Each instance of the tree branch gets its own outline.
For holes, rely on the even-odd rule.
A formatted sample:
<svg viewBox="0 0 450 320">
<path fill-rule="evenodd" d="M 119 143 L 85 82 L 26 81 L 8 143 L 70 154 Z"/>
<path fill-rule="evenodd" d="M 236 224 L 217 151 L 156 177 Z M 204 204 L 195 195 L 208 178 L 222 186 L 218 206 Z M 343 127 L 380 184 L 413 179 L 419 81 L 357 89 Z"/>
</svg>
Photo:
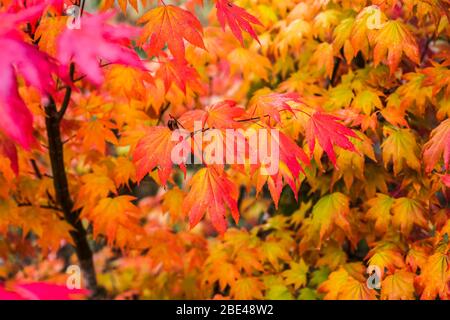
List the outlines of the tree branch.
<svg viewBox="0 0 450 320">
<path fill-rule="evenodd" d="M 58 122 L 60 122 L 64 115 L 67 109 L 70 102 L 72 92 L 72 88 L 69 83 L 69 85 L 66 88 L 66 90 L 62 104 L 60 111 L 57 114 L 57 118 Z M 75 70 L 75 65 L 72 63 L 71 63 L 69 72 L 71 81 L 73 81 L 74 74 Z"/>
<path fill-rule="evenodd" d="M 69 192 L 68 181 L 65 169 L 64 161 L 63 146 L 60 129 L 60 123 L 63 113 L 57 111 L 56 105 L 54 99 L 50 96 L 48 105 L 45 107 L 46 119 L 45 118 L 49 149 L 49 154 L 51 163 L 54 187 L 56 196 L 56 200 L 63 212 L 64 218 L 73 228 L 70 234 L 74 242 L 76 254 L 88 289 L 90 290 L 92 295 L 98 294 L 98 289 L 95 270 L 93 260 L 93 254 L 87 240 L 87 234 L 80 220 L 80 210 L 73 211 L 74 204 Z M 65 110 L 64 104 L 60 110 Z M 68 100 L 71 100 L 69 95 Z"/>
</svg>

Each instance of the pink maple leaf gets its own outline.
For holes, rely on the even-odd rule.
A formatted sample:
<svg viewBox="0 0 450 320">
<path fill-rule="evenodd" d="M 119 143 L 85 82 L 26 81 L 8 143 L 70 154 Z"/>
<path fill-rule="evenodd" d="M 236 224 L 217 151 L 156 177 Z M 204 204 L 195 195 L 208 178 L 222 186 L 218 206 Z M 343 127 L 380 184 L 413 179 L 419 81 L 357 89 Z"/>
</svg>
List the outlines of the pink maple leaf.
<svg viewBox="0 0 450 320">
<path fill-rule="evenodd" d="M 34 46 L 23 41 L 23 34 L 18 31 L 16 26 L 24 22 L 32 21 L 41 15 L 44 5 L 26 9 L 16 14 L 6 13 L 0 14 L 0 50 L 2 58 L 0 61 L 0 110 L 2 114 L 0 118 L 0 128 L 6 135 L 26 149 L 30 148 L 34 141 L 32 124 L 33 118 L 31 113 L 20 96 L 18 90 L 17 75 L 22 76 L 27 85 L 33 86 L 44 96 L 52 91 L 54 87 L 54 83 L 51 74 L 57 71 L 57 67 L 51 57 L 40 51 Z"/>
<path fill-rule="evenodd" d="M 101 84 L 103 80 L 103 76 L 100 64 L 100 60 L 102 59 L 109 63 L 115 63 L 145 69 L 138 55 L 131 49 L 126 46 L 130 44 L 130 39 L 138 35 L 138 29 L 124 25 L 112 26 L 106 22 L 113 16 L 115 12 L 111 11 L 106 13 L 95 15 L 88 15 L 86 12 L 82 17 L 80 29 L 65 29 L 58 39 L 58 59 L 66 72 L 71 62 L 75 62 L 79 71 L 85 74 L 88 80 L 97 85 Z"/>
<path fill-rule="evenodd" d="M 21 283 L 14 283 L 11 287 L 6 288 L 0 284 L 0 300 L 71 300 L 75 298 L 84 296 L 88 294 L 88 290 L 82 289 L 70 289 L 63 285 L 42 282 L 26 283 Z"/>
</svg>

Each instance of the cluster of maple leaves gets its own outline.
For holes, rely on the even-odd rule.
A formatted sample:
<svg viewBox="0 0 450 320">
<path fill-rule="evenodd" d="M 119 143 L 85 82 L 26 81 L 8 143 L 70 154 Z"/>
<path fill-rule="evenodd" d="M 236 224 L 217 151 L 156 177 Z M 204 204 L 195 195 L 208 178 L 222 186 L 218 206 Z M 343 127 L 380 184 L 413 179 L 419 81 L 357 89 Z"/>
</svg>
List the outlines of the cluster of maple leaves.
<svg viewBox="0 0 450 320">
<path fill-rule="evenodd" d="M 118 1 L 121 12 L 114 10 L 114 0 L 103 0 L 98 4 L 60 0 L 0 0 L 0 280 L 0 298 L 66 298 L 86 291 L 69 292 L 63 287 L 67 265 L 79 263 L 70 248 L 77 244 L 71 236 L 72 226 L 65 218 L 54 185 L 46 122 L 48 104 L 56 104 L 70 194 L 93 249 L 98 282 L 110 298 L 341 299 L 450 299 L 450 191 L 450 42 L 450 1 L 395 0 L 379 1 L 310 0 Z M 265 164 L 175 165 L 170 155 L 177 142 L 172 140 L 173 128 L 184 128 L 194 136 L 210 129 L 279 129 L 276 141 L 280 156 L 279 172 L 265 176 Z M 70 28 L 64 8 L 71 5 L 83 5 L 80 28 Z M 373 290 L 366 285 L 368 265 L 381 269 L 381 289 Z M 194 121 L 202 123 L 200 132 L 194 130 Z"/>
</svg>

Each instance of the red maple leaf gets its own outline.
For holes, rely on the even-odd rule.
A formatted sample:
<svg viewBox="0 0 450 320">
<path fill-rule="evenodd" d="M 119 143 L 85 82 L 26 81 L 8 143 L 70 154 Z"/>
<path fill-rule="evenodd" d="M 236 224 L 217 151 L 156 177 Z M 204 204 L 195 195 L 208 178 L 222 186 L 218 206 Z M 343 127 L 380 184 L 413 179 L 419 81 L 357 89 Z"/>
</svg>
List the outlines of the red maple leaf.
<svg viewBox="0 0 450 320">
<path fill-rule="evenodd" d="M 251 24 L 262 25 L 262 24 L 257 18 L 250 14 L 244 9 L 234 4 L 227 0 L 216 0 L 217 16 L 220 23 L 223 29 L 225 29 L 225 25 L 228 24 L 232 32 L 239 41 L 243 44 L 242 30 L 248 32 L 253 38 L 259 42 L 259 40 Z"/>
<path fill-rule="evenodd" d="M 313 154 L 316 138 L 320 145 L 327 154 L 334 165 L 336 165 L 336 156 L 332 145 L 336 145 L 342 148 L 356 152 L 355 148 L 348 138 L 349 137 L 359 138 L 354 132 L 338 122 L 339 118 L 331 115 L 320 112 L 315 112 L 310 118 L 306 130 L 306 138 L 309 144 L 311 156 Z"/>
</svg>

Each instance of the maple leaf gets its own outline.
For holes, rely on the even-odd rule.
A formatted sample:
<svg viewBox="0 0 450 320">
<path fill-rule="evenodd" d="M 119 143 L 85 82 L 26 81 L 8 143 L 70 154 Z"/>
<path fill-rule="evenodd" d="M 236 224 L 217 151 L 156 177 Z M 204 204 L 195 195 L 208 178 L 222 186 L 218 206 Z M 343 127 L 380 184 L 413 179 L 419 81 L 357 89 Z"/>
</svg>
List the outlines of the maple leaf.
<svg viewBox="0 0 450 320">
<path fill-rule="evenodd" d="M 262 291 L 265 289 L 264 283 L 255 277 L 246 277 L 237 280 L 231 285 L 230 294 L 235 298 L 233 299 L 242 300 L 263 299 Z"/>
<path fill-rule="evenodd" d="M 373 91 L 368 90 L 364 90 L 360 92 L 356 95 L 356 96 L 352 103 L 352 107 L 356 108 L 358 110 L 362 110 L 365 114 L 369 115 L 373 112 L 373 107 L 376 107 L 378 109 L 383 109 L 383 106 L 381 101 L 377 93 Z"/>
<path fill-rule="evenodd" d="M 423 150 L 423 156 L 425 164 L 425 168 L 426 172 L 431 172 L 443 154 L 445 170 L 449 170 L 450 156 L 450 119 L 446 119 L 437 127 L 431 132 L 430 136 L 430 140 L 424 145 Z"/>
<path fill-rule="evenodd" d="M 114 177 L 113 177 L 115 184 L 117 188 L 124 185 L 129 186 L 129 182 L 132 181 L 132 182 L 136 181 L 136 169 L 133 163 L 128 159 L 124 157 L 117 157 L 119 158 L 115 158 L 115 166 L 113 172 Z"/>
<path fill-rule="evenodd" d="M 403 253 L 398 246 L 390 242 L 379 241 L 373 249 L 372 248 L 364 259 L 369 259 L 368 262 L 369 265 L 375 265 L 379 267 L 381 271 L 381 275 L 383 275 L 386 268 L 392 273 L 396 270 L 404 267 Z"/>
<path fill-rule="evenodd" d="M 282 274 L 285 278 L 286 285 L 287 284 L 293 284 L 295 289 L 298 289 L 306 285 L 307 281 L 307 275 L 309 268 L 306 264 L 302 258 L 299 263 L 293 262 L 290 263 L 290 269 L 286 270 Z"/>
<path fill-rule="evenodd" d="M 26 9 L 16 14 L 6 13 L 0 13 L 1 28 L 0 35 L 0 49 L 2 56 L 0 63 L 1 74 L 0 75 L 0 108 L 2 115 L 0 118 L 0 128 L 12 141 L 19 143 L 24 149 L 29 149 L 35 141 L 33 134 L 33 116 L 25 104 L 18 91 L 17 77 L 22 76 L 25 80 L 27 85 L 33 86 L 44 96 L 54 91 L 54 81 L 52 77 L 52 73 L 57 73 L 57 67 L 53 60 L 46 54 L 37 50 L 35 46 L 24 42 L 22 35 L 14 29 L 16 25 L 38 18 L 41 14 L 44 6 L 40 5 Z"/>
<path fill-rule="evenodd" d="M 347 256 L 340 246 L 334 242 L 329 242 L 321 249 L 321 253 L 324 255 L 320 258 L 319 258 L 316 264 L 318 266 L 325 266 L 332 270 L 336 270 L 339 266 L 344 264 L 347 260 Z"/>
<path fill-rule="evenodd" d="M 106 149 L 106 142 L 113 143 L 111 144 L 117 145 L 118 143 L 117 139 L 112 130 L 115 129 L 115 125 L 113 123 L 99 119 L 94 119 L 94 120 L 85 122 L 82 124 L 76 136 L 82 141 L 83 149 L 87 151 L 88 150 L 96 150 L 105 155 Z"/>
<path fill-rule="evenodd" d="M 254 75 L 255 75 L 267 81 L 269 75 L 268 71 L 272 68 L 270 60 L 266 57 L 252 50 L 247 49 L 240 47 L 236 48 L 227 55 L 227 59 L 231 65 L 230 70 L 231 74 L 243 74 L 244 78 L 249 78 Z"/>
<path fill-rule="evenodd" d="M 163 6 L 152 9 L 141 17 L 137 23 L 145 23 L 144 30 L 141 35 L 139 40 L 140 46 L 149 38 L 149 44 L 146 48 L 151 56 L 156 55 L 167 45 L 175 60 L 180 61 L 185 61 L 185 50 L 184 39 L 196 46 L 206 50 L 202 37 L 202 27 L 200 22 L 193 14 L 188 11 L 172 5 L 163 5 Z"/>
<path fill-rule="evenodd" d="M 225 232 L 227 227 L 227 223 L 225 219 L 226 210 L 225 205 L 229 208 L 235 222 L 238 223 L 239 217 L 239 212 L 237 206 L 238 191 L 236 187 L 227 177 L 224 171 L 221 172 L 217 167 L 207 167 L 199 170 L 190 180 L 189 185 L 191 189 L 184 200 L 182 209 L 184 214 L 189 214 L 190 227 L 193 228 L 198 224 L 206 212 L 208 212 L 212 223 L 216 230 L 221 233 Z"/>
<path fill-rule="evenodd" d="M 414 293 L 415 291 L 414 286 L 414 282 L 415 274 L 404 270 L 399 270 L 393 274 L 388 276 L 382 281 L 381 286 L 381 300 L 415 300 Z"/>
<path fill-rule="evenodd" d="M 420 60 L 418 47 L 414 37 L 403 23 L 397 20 L 387 22 L 377 36 L 375 40 L 376 43 L 374 49 L 374 62 L 375 66 L 379 64 L 382 59 L 387 55 L 387 64 L 389 67 L 390 73 L 393 74 L 400 62 L 402 56 L 402 52 L 415 63 L 419 64 Z"/>
<path fill-rule="evenodd" d="M 277 122 L 281 122 L 280 112 L 285 111 L 289 111 L 293 113 L 292 107 L 287 102 L 294 102 L 299 103 L 301 102 L 300 97 L 297 93 L 270 93 L 266 94 L 262 93 L 263 94 L 255 94 L 249 103 L 249 108 L 248 112 L 251 116 L 260 117 L 264 121 L 267 116 L 269 124 L 271 118 Z"/>
<path fill-rule="evenodd" d="M 45 52 L 52 56 L 56 56 L 57 52 L 57 45 L 56 47 L 57 40 L 60 34 L 66 26 L 67 20 L 64 16 L 58 16 L 52 17 L 44 15 L 41 19 L 35 33 L 35 38 L 40 39 L 38 44 L 40 49 Z"/>
<path fill-rule="evenodd" d="M 123 13 L 126 13 L 126 10 L 129 4 L 137 13 L 139 8 L 138 4 L 138 0 L 118 0 L 118 2 L 119 6 Z M 103 0 L 102 3 L 101 8 L 106 9 L 114 7 L 115 3 L 115 0 Z M 140 3 L 141 1 L 143 7 L 146 7 L 147 5 L 150 1 L 148 0 L 140 0 Z"/>
<path fill-rule="evenodd" d="M 211 252 L 205 263 L 205 268 L 204 266 L 206 272 L 204 276 L 206 282 L 213 283 L 218 282 L 220 289 L 223 290 L 229 285 L 231 288 L 237 279 L 241 278 L 239 271 L 234 264 L 227 261 L 228 254 L 224 249 L 224 245 L 220 243 L 211 248 Z"/>
<path fill-rule="evenodd" d="M 42 249 L 44 255 L 45 255 L 55 250 L 59 250 L 63 246 L 63 242 L 66 242 L 72 245 L 74 245 L 73 239 L 71 237 L 69 233 L 73 231 L 73 227 L 65 221 L 60 219 L 54 214 L 46 219 L 43 224 L 43 233 L 39 237 L 38 242 Z M 42 208 L 39 213 L 42 214 Z"/>
<path fill-rule="evenodd" d="M 318 287 L 318 291 L 327 293 L 324 297 L 325 300 L 375 300 L 375 295 L 374 290 L 370 290 L 367 286 L 365 282 L 360 280 L 361 265 L 355 263 L 356 266 L 349 264 L 343 266 L 338 270 L 331 273 L 326 281 L 325 281 Z M 356 268 L 356 270 L 352 269 Z M 364 280 L 363 276 L 362 280 Z"/>
<path fill-rule="evenodd" d="M 366 214 L 367 219 L 375 220 L 375 228 L 378 232 L 382 233 L 386 232 L 391 222 L 391 209 L 395 199 L 394 199 L 387 195 L 379 193 L 377 193 L 376 197 L 369 200 L 368 203 L 370 207 Z"/>
<path fill-rule="evenodd" d="M 420 298 L 426 300 L 436 299 L 438 295 L 442 299 L 449 299 L 450 293 L 448 286 L 450 279 L 450 265 L 446 241 L 441 241 L 433 254 L 429 256 L 424 265 L 420 275 L 417 280 L 422 289 Z"/>
<path fill-rule="evenodd" d="M 128 4 L 137 12 L 138 12 L 138 0 L 118 0 L 119 5 L 122 11 L 122 12 L 126 12 L 126 11 Z M 145 3 L 142 4 L 145 6 L 147 0 L 141 0 Z"/>
<path fill-rule="evenodd" d="M 65 285 L 61 285 L 42 282 L 14 282 L 10 284 L 6 288 L 2 285 L 0 285 L 0 299 L 3 300 L 69 300 L 85 296 L 89 293 L 87 290 L 81 289 L 70 289 Z"/>
<path fill-rule="evenodd" d="M 324 42 L 317 46 L 316 50 L 311 58 L 311 64 L 319 69 L 319 71 L 324 70 L 326 75 L 330 80 L 332 76 L 334 63 L 333 46 L 328 43 Z"/>
<path fill-rule="evenodd" d="M 260 163 L 259 172 L 258 172 L 256 189 L 258 195 L 266 181 L 273 200 L 277 209 L 279 199 L 283 186 L 283 182 L 288 184 L 293 191 L 295 199 L 298 200 L 296 182 L 299 178 L 299 174 L 304 172 L 302 165 L 310 165 L 310 161 L 304 151 L 291 139 L 282 132 L 277 132 L 277 136 L 273 131 L 269 131 L 270 134 L 263 137 L 260 136 L 260 145 L 266 145 L 268 146 L 273 144 L 278 151 L 279 157 L 278 166 L 278 170 L 276 174 L 266 175 L 271 172 L 266 168 L 272 164 L 268 164 Z"/>
<path fill-rule="evenodd" d="M 311 227 L 318 233 L 319 239 L 319 245 L 324 237 L 330 234 L 333 224 L 344 230 L 347 235 L 351 236 L 352 233 L 350 224 L 346 217 L 349 213 L 349 198 L 345 195 L 336 191 L 335 193 L 330 194 L 323 197 L 314 205 L 312 213 Z"/>
<path fill-rule="evenodd" d="M 177 144 L 182 142 L 172 140 L 172 131 L 166 127 L 157 126 L 155 127 L 146 127 L 145 129 L 144 135 L 139 141 L 133 153 L 133 161 L 136 166 L 136 175 L 137 181 L 141 181 L 147 173 L 151 172 L 153 169 L 158 168 L 158 174 L 162 184 L 165 185 L 172 171 L 173 162 L 171 157 L 172 151 Z M 180 168 L 185 172 L 184 164 L 180 163 Z"/>
<path fill-rule="evenodd" d="M 237 252 L 235 257 L 234 262 L 238 270 L 243 270 L 250 274 L 255 271 L 263 271 L 264 268 L 261 262 L 260 250 L 253 248 L 247 248 L 244 246 Z"/>
<path fill-rule="evenodd" d="M 243 41 L 242 30 L 248 32 L 251 36 L 253 38 L 259 42 L 259 40 L 251 24 L 259 25 L 262 26 L 262 24 L 257 18 L 250 14 L 244 9 L 234 4 L 229 0 L 216 0 L 217 17 L 224 31 L 227 23 L 231 30 L 234 35 L 241 43 L 243 46 Z"/>
<path fill-rule="evenodd" d="M 180 210 L 181 207 L 186 194 L 181 190 L 177 187 L 176 187 L 172 189 L 167 191 L 164 195 L 163 204 L 162 202 L 162 207 L 164 211 L 168 211 L 169 212 L 171 221 L 175 221 L 182 220 L 179 218 L 185 218 L 182 214 L 182 210 Z"/>
<path fill-rule="evenodd" d="M 95 166 L 92 173 L 87 174 L 81 177 L 83 184 L 78 193 L 77 199 L 75 203 L 75 208 L 80 208 L 86 205 L 92 205 L 96 203 L 100 198 L 104 198 L 110 193 L 116 193 L 116 188 L 113 180 L 109 178 L 106 168 Z"/>
<path fill-rule="evenodd" d="M 392 159 L 393 163 L 393 167 L 394 175 L 397 175 L 403 168 L 405 163 L 411 168 L 418 171 L 420 170 L 420 163 L 417 155 L 419 151 L 413 132 L 409 129 L 395 129 L 385 126 L 383 129 L 384 133 L 387 137 L 383 142 L 381 146 L 382 150 L 383 161 L 386 167 Z"/>
<path fill-rule="evenodd" d="M 317 111 L 312 114 L 307 124 L 305 136 L 309 144 L 310 154 L 312 156 L 315 146 L 316 138 L 320 145 L 327 154 L 334 165 L 336 165 L 336 156 L 332 145 L 336 145 L 344 149 L 357 152 L 354 146 L 347 137 L 359 138 L 352 130 L 337 122 L 340 118 Z"/>
<path fill-rule="evenodd" d="M 189 111 L 183 114 L 178 120 L 186 130 L 194 130 L 194 121 L 200 121 L 203 129 L 206 123 L 208 128 L 225 129 L 237 128 L 242 127 L 242 123 L 235 121 L 244 115 L 245 110 L 237 106 L 235 101 L 229 100 L 225 100 L 208 106 L 204 109 L 198 109 Z"/>
<path fill-rule="evenodd" d="M 290 291 L 288 287 L 280 283 L 274 281 L 272 281 L 276 283 L 265 284 L 268 289 L 267 288 L 265 296 L 265 300 L 293 300 L 294 298 Z"/>
<path fill-rule="evenodd" d="M 411 231 L 414 224 L 422 227 L 423 228 L 427 228 L 427 221 L 423 215 L 424 210 L 421 204 L 417 200 L 404 197 L 395 200 L 392 208 L 393 216 L 392 220 L 393 226 L 399 228 L 401 232 L 405 235 L 409 235 Z"/>
<path fill-rule="evenodd" d="M 137 29 L 132 27 L 123 25 L 119 26 L 112 26 L 106 22 L 113 16 L 114 12 L 108 12 L 103 14 L 83 16 L 82 22 L 83 27 L 79 29 L 74 29 L 66 28 L 61 34 L 58 39 L 57 48 L 58 53 L 57 56 L 63 67 L 67 69 L 71 62 L 75 62 L 80 72 L 84 73 L 87 79 L 96 85 L 100 85 L 103 81 L 103 77 L 100 64 L 98 59 L 103 59 L 110 63 L 117 64 L 121 64 L 146 70 L 137 54 L 132 50 L 124 45 L 133 37 L 137 35 Z M 96 29 L 96 33 L 91 31 Z"/>
<path fill-rule="evenodd" d="M 163 80 L 165 91 L 167 93 L 171 87 L 172 84 L 176 85 L 184 93 L 186 93 L 186 89 L 189 88 L 193 91 L 199 94 L 203 94 L 206 90 L 200 80 L 200 77 L 196 69 L 191 66 L 185 61 L 177 61 L 173 59 L 165 59 L 164 61 L 160 61 L 160 66 L 157 71 L 156 77 Z"/>
<path fill-rule="evenodd" d="M 411 247 L 409 250 L 405 259 L 406 264 L 410 267 L 413 272 L 417 272 L 418 268 L 422 269 L 426 262 L 428 258 L 428 252 L 427 248 L 422 247 L 415 244 L 416 245 L 411 245 Z"/>
<path fill-rule="evenodd" d="M 276 270 L 280 269 L 280 262 L 288 262 L 292 259 L 288 252 L 289 250 L 285 243 L 281 242 L 273 238 L 269 238 L 261 244 L 261 250 L 264 256 L 264 260 L 270 263 Z"/>
<path fill-rule="evenodd" d="M 146 84 L 153 84 L 153 79 L 150 74 L 139 69 L 120 65 L 114 65 L 106 72 L 106 76 L 104 86 L 113 96 L 124 96 L 130 99 L 134 98 L 139 99 L 144 99 L 147 89 Z"/>
<path fill-rule="evenodd" d="M 139 223 L 140 210 L 132 202 L 136 198 L 128 195 L 122 195 L 112 198 L 107 198 L 101 199 L 99 203 L 94 208 L 92 211 L 83 214 L 83 216 L 87 217 L 93 221 L 93 230 L 94 236 L 101 234 L 107 235 L 108 243 L 113 244 L 118 235 L 117 234 L 122 228 L 133 234 L 137 234 L 140 232 Z"/>
</svg>

